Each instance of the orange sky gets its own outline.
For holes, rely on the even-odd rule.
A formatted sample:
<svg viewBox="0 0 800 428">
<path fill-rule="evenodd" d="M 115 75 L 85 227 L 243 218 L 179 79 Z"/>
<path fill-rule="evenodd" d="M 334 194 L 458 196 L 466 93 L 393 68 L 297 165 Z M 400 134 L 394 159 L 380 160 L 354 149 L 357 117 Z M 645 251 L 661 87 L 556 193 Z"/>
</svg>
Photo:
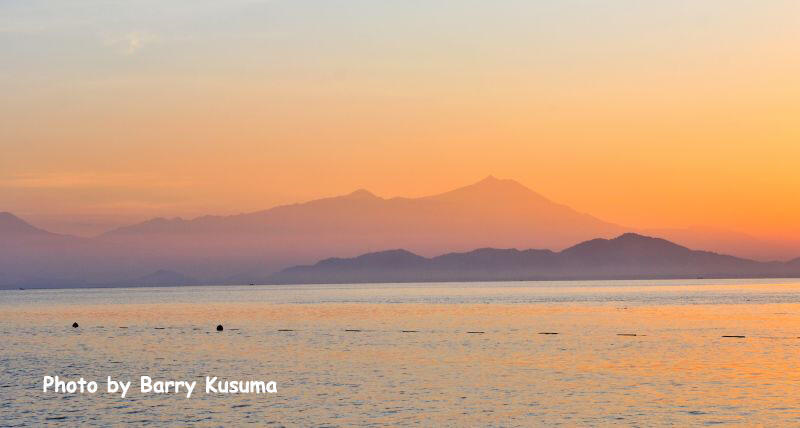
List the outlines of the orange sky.
<svg viewBox="0 0 800 428">
<path fill-rule="evenodd" d="M 14 1 L 0 4 L 0 149 L 0 207 L 53 230 L 89 234 L 146 217 L 236 213 L 367 188 L 382 196 L 420 196 L 471 183 L 489 174 L 517 180 L 552 199 L 611 222 L 640 227 L 716 226 L 777 239 L 800 240 L 800 4 L 792 1 L 623 2 L 556 2 L 497 1 L 365 2 L 348 0 L 331 4 L 300 1 L 251 2 L 142 3 L 115 6 L 91 1 L 77 5 Z"/>
</svg>

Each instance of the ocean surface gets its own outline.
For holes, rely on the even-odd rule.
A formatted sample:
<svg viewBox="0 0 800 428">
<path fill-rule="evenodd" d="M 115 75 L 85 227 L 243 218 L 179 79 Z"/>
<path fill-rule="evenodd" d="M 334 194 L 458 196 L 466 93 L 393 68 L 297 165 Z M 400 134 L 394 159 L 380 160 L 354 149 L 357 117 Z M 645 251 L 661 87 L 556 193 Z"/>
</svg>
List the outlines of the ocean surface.
<svg viewBox="0 0 800 428">
<path fill-rule="evenodd" d="M 283 426 L 434 426 L 771 425 L 799 425 L 800 415 L 800 280 L 694 280 L 690 281 L 612 281 L 276 286 L 234 286 L 0 291 L 0 426 L 135 424 L 225 426 L 251 424 Z M 277 394 L 205 394 L 205 375 L 227 380 L 276 381 Z M 194 395 L 140 393 L 138 378 L 144 374 L 156 380 L 197 380 Z M 42 392 L 43 377 L 48 375 L 67 380 L 97 380 L 97 394 Z M 106 377 L 133 382 L 126 398 L 106 392 Z"/>
</svg>

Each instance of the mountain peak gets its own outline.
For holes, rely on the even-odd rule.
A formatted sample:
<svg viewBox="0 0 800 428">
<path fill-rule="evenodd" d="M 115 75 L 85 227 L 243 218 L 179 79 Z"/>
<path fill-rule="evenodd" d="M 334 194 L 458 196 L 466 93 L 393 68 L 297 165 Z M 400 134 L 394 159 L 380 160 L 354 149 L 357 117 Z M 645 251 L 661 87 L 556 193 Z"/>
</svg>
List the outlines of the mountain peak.
<svg viewBox="0 0 800 428">
<path fill-rule="evenodd" d="M 550 201 L 529 188 L 514 180 L 510 179 L 500 179 L 490 175 L 475 183 L 454 190 L 430 197 L 431 198 L 468 201 L 503 200 L 536 200 L 541 203 L 550 202 Z"/>
<path fill-rule="evenodd" d="M 0 233 L 5 234 L 23 234 L 46 233 L 46 232 L 33 226 L 20 218 L 9 212 L 0 212 Z"/>
<path fill-rule="evenodd" d="M 378 197 L 374 194 L 366 189 L 360 188 L 346 195 L 348 198 L 371 199 L 378 199 Z"/>
<path fill-rule="evenodd" d="M 667 248 L 679 248 L 684 250 L 688 250 L 687 248 L 668 240 L 658 237 L 644 235 L 632 232 L 628 232 L 618 236 L 608 241 L 610 243 L 616 243 L 616 244 L 642 247 Z"/>
<path fill-rule="evenodd" d="M 593 257 L 613 258 L 622 255 L 626 257 L 645 257 L 649 256 L 658 257 L 664 257 L 678 253 L 683 254 L 691 252 L 689 249 L 669 241 L 659 238 L 641 235 L 636 233 L 625 233 L 612 239 L 608 239 L 598 238 L 583 242 L 562 251 L 561 253 L 576 256 L 580 256 L 593 255 Z"/>
<path fill-rule="evenodd" d="M 9 212 L 0 212 L 0 221 L 5 222 L 15 221 L 24 223 L 24 221 L 20 219 L 20 218 Z"/>
<path fill-rule="evenodd" d="M 422 257 L 407 250 L 403 249 L 389 249 L 391 250 L 386 250 L 369 253 L 359 256 L 360 258 L 365 259 L 371 258 L 375 259 L 386 258 L 411 258 L 416 259 Z"/>
<path fill-rule="evenodd" d="M 496 177 L 492 175 L 488 175 L 488 176 L 481 180 L 473 184 L 473 186 L 506 186 L 525 187 L 520 183 L 515 180 L 511 179 L 501 179 Z"/>
<path fill-rule="evenodd" d="M 657 241 L 655 240 L 661 241 L 662 239 L 644 235 L 638 233 L 632 232 L 628 232 L 618 236 L 611 241 Z"/>
</svg>

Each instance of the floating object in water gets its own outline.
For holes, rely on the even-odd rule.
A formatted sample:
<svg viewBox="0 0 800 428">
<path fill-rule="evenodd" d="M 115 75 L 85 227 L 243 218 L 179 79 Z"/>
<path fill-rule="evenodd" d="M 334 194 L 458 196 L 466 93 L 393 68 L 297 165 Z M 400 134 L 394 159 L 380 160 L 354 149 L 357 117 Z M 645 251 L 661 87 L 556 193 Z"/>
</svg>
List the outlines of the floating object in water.
<svg viewBox="0 0 800 428">
<path fill-rule="evenodd" d="M 223 327 L 220 323 L 220 325 L 218 325 L 217 324 L 216 331 L 220 332 L 223 331 Z"/>
<path fill-rule="evenodd" d="M 414 333 L 419 332 L 418 330 L 402 330 L 402 333 Z"/>
<path fill-rule="evenodd" d="M 291 329 L 279 329 L 276 331 L 281 332 L 292 332 L 295 330 Z"/>
<path fill-rule="evenodd" d="M 155 327 L 156 330 L 162 330 L 166 328 L 163 327 Z"/>
<path fill-rule="evenodd" d="M 637 336 L 637 334 L 629 333 L 619 333 L 616 335 L 621 336 L 626 336 L 633 337 Z"/>
<path fill-rule="evenodd" d="M 357 329 L 345 329 L 346 332 L 361 332 L 361 330 Z"/>
<path fill-rule="evenodd" d="M 722 338 L 744 338 L 747 336 L 741 335 L 723 335 Z"/>
<path fill-rule="evenodd" d="M 483 334 L 486 332 L 482 331 L 467 331 L 468 334 Z"/>
<path fill-rule="evenodd" d="M 250 286 L 254 286 L 256 284 L 254 283 L 249 283 Z"/>
<path fill-rule="evenodd" d="M 78 328 L 79 326 L 80 325 L 76 322 L 75 321 L 72 325 L 73 328 Z"/>
<path fill-rule="evenodd" d="M 540 332 L 537 334 L 544 335 L 556 335 L 560 333 L 556 332 Z"/>
<path fill-rule="evenodd" d="M 122 329 L 126 329 L 129 327 L 125 326 L 120 326 L 118 328 Z"/>
</svg>

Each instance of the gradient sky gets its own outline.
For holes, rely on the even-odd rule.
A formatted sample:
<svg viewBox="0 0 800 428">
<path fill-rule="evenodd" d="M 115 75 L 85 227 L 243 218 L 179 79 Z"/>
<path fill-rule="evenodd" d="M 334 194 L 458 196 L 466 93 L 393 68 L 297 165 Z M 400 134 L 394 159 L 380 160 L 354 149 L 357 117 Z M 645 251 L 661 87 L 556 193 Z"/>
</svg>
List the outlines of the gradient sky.
<svg viewBox="0 0 800 428">
<path fill-rule="evenodd" d="M 552 199 L 612 222 L 643 227 L 711 225 L 778 239 L 800 239 L 800 4 L 793 0 L 616 1 L 458 0 L 90 1 L 0 0 L 0 207 L 52 230 L 88 234 L 148 217 L 236 213 L 367 188 L 382 196 L 431 194 L 479 180 L 489 174 L 517 180 Z"/>
</svg>

